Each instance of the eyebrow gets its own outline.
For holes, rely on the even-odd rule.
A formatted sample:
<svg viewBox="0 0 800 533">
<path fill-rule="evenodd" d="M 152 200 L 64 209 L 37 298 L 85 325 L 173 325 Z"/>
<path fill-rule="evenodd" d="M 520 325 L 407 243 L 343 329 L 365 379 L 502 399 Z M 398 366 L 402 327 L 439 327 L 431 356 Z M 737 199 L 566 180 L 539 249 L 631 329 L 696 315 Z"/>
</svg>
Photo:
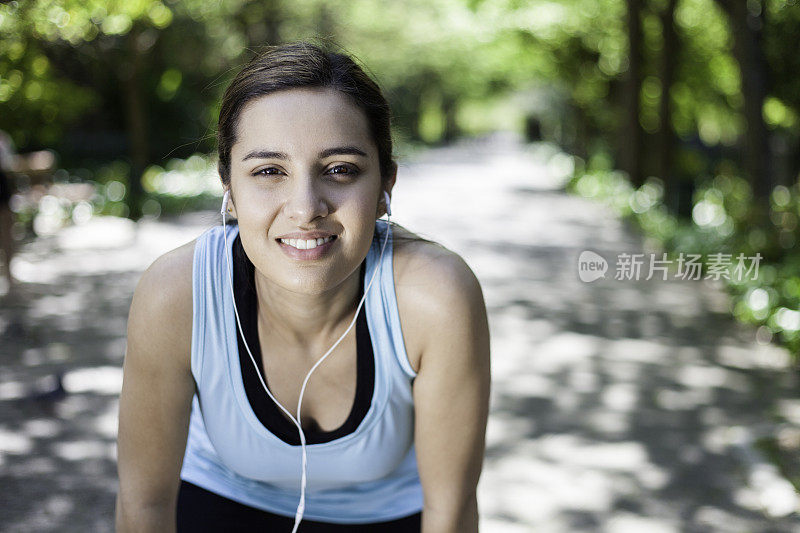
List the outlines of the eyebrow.
<svg viewBox="0 0 800 533">
<path fill-rule="evenodd" d="M 334 155 L 357 155 L 367 157 L 367 153 L 360 149 L 354 146 L 343 146 L 325 149 L 317 155 L 321 159 Z M 257 149 L 247 153 L 241 160 L 244 161 L 251 159 L 279 159 L 286 160 L 291 159 L 286 153 L 277 151 L 272 151 L 264 149 Z"/>
</svg>

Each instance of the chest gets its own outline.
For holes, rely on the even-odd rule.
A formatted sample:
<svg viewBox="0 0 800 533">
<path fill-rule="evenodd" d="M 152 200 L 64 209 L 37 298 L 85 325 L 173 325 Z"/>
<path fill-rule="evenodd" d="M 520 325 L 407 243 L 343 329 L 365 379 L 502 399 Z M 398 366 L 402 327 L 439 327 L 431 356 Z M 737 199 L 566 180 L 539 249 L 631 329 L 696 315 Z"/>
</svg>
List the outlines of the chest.
<svg viewBox="0 0 800 533">
<path fill-rule="evenodd" d="M 357 386 L 357 350 L 356 327 L 353 327 L 339 344 L 311 373 L 303 393 L 300 415 L 301 426 L 307 431 L 332 431 L 343 425 L 349 416 L 354 404 Z M 295 417 L 303 384 L 309 372 L 335 342 L 335 338 L 324 348 L 302 349 L 290 348 L 260 323 L 258 331 L 262 355 L 262 368 L 267 387 L 278 402 Z M 288 416 L 281 411 L 282 415 L 289 421 Z"/>
<path fill-rule="evenodd" d="M 354 326 L 330 354 L 313 370 L 303 393 L 300 415 L 300 421 L 304 431 L 319 431 L 328 432 L 336 430 L 346 422 L 353 408 L 356 397 L 358 370 L 357 328 Z M 259 322 L 258 333 L 262 356 L 262 368 L 268 388 L 277 401 L 295 417 L 297 412 L 297 406 L 305 379 L 311 369 L 337 340 L 338 336 L 314 349 L 287 348 L 287 343 L 281 340 L 278 335 Z M 407 326 L 402 326 L 404 342 L 410 364 L 415 371 L 419 368 L 421 352 L 418 347 L 419 334 L 410 319 Z M 401 317 L 412 310 L 398 310 Z M 366 354 L 375 358 L 379 354 Z M 289 421 L 288 416 L 281 411 L 282 415 Z M 380 348 L 371 343 L 374 350 Z M 377 363 L 372 366 L 377 369 Z"/>
</svg>

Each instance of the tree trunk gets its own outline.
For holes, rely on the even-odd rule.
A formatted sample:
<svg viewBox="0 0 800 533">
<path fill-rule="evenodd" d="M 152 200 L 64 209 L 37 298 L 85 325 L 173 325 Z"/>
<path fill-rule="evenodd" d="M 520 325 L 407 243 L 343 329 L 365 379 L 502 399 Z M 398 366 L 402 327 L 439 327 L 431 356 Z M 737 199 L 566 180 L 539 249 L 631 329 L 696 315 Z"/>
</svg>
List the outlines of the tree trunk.
<svg viewBox="0 0 800 533">
<path fill-rule="evenodd" d="M 755 199 L 765 214 L 769 207 L 769 195 L 772 187 L 770 175 L 771 157 L 768 135 L 762 112 L 767 93 L 767 67 L 762 48 L 762 29 L 764 25 L 764 6 L 761 0 L 747 2 L 740 0 L 717 0 L 726 12 L 730 21 L 733 38 L 733 54 L 740 67 L 742 92 L 744 100 L 744 115 L 746 126 L 742 154 L 742 165 L 752 188 Z M 758 12 L 748 9 L 748 4 L 758 6 Z"/>
<path fill-rule="evenodd" d="M 322 37 L 335 43 L 337 42 L 335 28 L 335 20 L 331 11 L 331 7 L 322 2 L 318 7 L 317 20 L 317 35 L 322 36 Z"/>
<path fill-rule="evenodd" d="M 791 179 L 790 184 L 794 184 L 797 183 L 800 187 L 800 143 L 795 142 L 791 152 L 789 167 L 790 169 L 789 174 Z"/>
<path fill-rule="evenodd" d="M 671 119 L 671 102 L 670 91 L 673 83 L 679 43 L 674 20 L 674 14 L 678 0 L 668 0 L 667 5 L 660 15 L 663 38 L 663 45 L 659 68 L 659 73 L 661 82 L 660 119 L 660 128 L 658 134 L 658 174 L 663 181 L 665 205 L 673 212 L 678 212 L 678 189 L 675 185 L 676 177 L 673 172 L 673 166 L 675 142 L 675 133 Z"/>
<path fill-rule="evenodd" d="M 741 66 L 745 114 L 747 126 L 744 156 L 744 166 L 751 179 L 755 198 L 762 200 L 768 199 L 771 189 L 769 170 L 770 150 L 767 131 L 763 117 L 763 107 L 767 94 L 767 69 L 761 46 L 761 30 L 764 22 L 763 13 L 754 14 L 748 11 L 746 2 L 733 2 L 735 17 L 743 27 L 736 32 L 735 45 L 737 58 Z"/>
<path fill-rule="evenodd" d="M 124 89 L 127 122 L 126 126 L 129 144 L 129 152 L 131 160 L 131 168 L 127 201 L 129 212 L 128 217 L 137 221 L 141 216 L 141 207 L 145 197 L 141 179 L 145 168 L 149 160 L 149 151 L 147 133 L 146 108 L 143 101 L 140 83 L 141 55 L 139 48 L 139 38 L 141 30 L 138 24 L 134 24 L 126 38 L 128 56 L 120 76 Z"/>
<path fill-rule="evenodd" d="M 453 97 L 446 94 L 443 97 L 442 110 L 444 117 L 443 133 L 442 140 L 446 143 L 453 142 L 460 134 L 459 128 L 456 119 L 457 111 L 458 109 L 457 100 Z"/>
<path fill-rule="evenodd" d="M 572 108 L 572 116 L 574 117 L 575 131 L 574 143 L 570 150 L 584 161 L 588 160 L 589 154 L 590 126 L 589 119 L 585 110 L 581 105 L 572 100 L 570 107 Z"/>
<path fill-rule="evenodd" d="M 282 15 L 285 10 L 280 0 L 265 2 L 266 8 L 266 14 L 265 18 L 266 28 L 265 42 L 258 44 L 278 45 L 281 41 L 281 30 L 283 23 Z"/>
<path fill-rule="evenodd" d="M 619 139 L 621 143 L 621 169 L 627 172 L 634 187 L 639 187 L 643 182 L 642 155 L 643 132 L 640 122 L 640 104 L 642 57 L 642 31 L 641 22 L 642 0 L 627 0 L 627 17 L 629 53 L 628 57 L 629 65 L 623 93 L 623 108 L 624 120 Z"/>
</svg>

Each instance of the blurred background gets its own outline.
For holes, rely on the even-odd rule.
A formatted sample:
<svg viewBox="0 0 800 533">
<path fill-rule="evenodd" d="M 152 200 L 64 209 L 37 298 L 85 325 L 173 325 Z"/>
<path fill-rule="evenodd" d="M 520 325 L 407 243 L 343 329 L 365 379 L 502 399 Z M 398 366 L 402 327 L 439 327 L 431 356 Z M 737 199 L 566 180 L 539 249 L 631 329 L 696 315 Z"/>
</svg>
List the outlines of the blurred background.
<svg viewBox="0 0 800 533">
<path fill-rule="evenodd" d="M 493 336 L 493 392 L 486 464 L 480 487 L 483 531 L 799 531 L 800 413 L 797 384 L 800 343 L 800 188 L 800 3 L 795 0 L 380 0 L 330 1 L 310 0 L 31 0 L 0 3 L 0 256 L 0 487 L 0 531 L 110 531 L 114 520 L 116 415 L 128 304 L 140 272 L 158 255 L 192 239 L 214 224 L 222 190 L 216 173 L 215 128 L 222 93 L 236 72 L 262 45 L 319 38 L 355 55 L 376 78 L 391 103 L 400 172 L 393 205 L 398 221 L 461 252 L 484 284 Z M 644 253 L 675 262 L 682 254 L 699 254 L 704 275 L 715 255 L 758 257 L 758 270 L 744 279 L 719 274 L 696 280 L 673 279 L 579 281 L 578 254 L 591 249 L 613 263 L 614 253 Z"/>
</svg>

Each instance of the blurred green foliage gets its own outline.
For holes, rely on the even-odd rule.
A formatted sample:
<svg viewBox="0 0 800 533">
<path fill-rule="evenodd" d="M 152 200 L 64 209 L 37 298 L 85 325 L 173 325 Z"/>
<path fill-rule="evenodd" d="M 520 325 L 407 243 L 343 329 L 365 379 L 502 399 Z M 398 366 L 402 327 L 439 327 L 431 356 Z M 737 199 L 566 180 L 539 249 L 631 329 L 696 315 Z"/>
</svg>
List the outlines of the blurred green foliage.
<svg viewBox="0 0 800 533">
<path fill-rule="evenodd" d="M 381 2 L 377 1 L 267 0 L 263 1 L 149 0 L 122 1 L 34 0 L 0 4 L 0 128 L 10 132 L 20 150 L 55 147 L 66 166 L 90 165 L 131 155 L 127 110 L 131 90 L 141 94 L 148 143 L 147 162 L 156 163 L 166 158 L 213 151 L 213 133 L 221 92 L 237 68 L 261 45 L 321 36 L 355 54 L 374 72 L 392 102 L 398 141 L 432 143 L 499 128 L 521 129 L 528 114 L 542 122 L 544 136 L 583 156 L 603 150 L 616 157 L 622 95 L 619 88 L 629 62 L 624 0 L 553 0 L 532 2 L 465 0 Z M 685 145 L 680 151 L 734 147 L 744 128 L 740 71 L 732 52 L 731 26 L 717 0 L 679 0 L 673 17 L 680 40 L 675 80 L 668 92 L 673 104 L 669 120 Z M 800 8 L 792 0 L 758 0 L 766 12 L 763 49 L 771 68 L 772 89 L 764 108 L 765 121 L 794 147 L 799 133 L 800 82 L 793 74 L 800 65 L 790 39 L 800 31 Z M 657 108 L 664 94 L 657 68 L 665 31 L 659 17 L 667 0 L 648 0 L 642 12 L 644 68 L 639 106 L 641 124 L 647 134 L 655 134 L 663 124 Z M 690 163 L 680 171 L 693 179 L 696 167 Z M 133 70 L 139 74 L 134 86 L 130 80 Z"/>
<path fill-rule="evenodd" d="M 394 133 L 400 156 L 421 146 L 499 129 L 512 129 L 555 142 L 577 157 L 574 189 L 585 196 L 604 198 L 670 252 L 763 254 L 764 266 L 757 281 L 730 285 L 738 300 L 733 313 L 768 327 L 797 351 L 800 274 L 800 255 L 796 252 L 800 161 L 800 59 L 795 40 L 800 33 L 800 7 L 797 0 L 722 0 L 442 0 L 438 1 L 326 0 L 31 0 L 0 3 L 0 128 L 10 133 L 19 152 L 48 148 L 58 152 L 63 181 L 90 183 L 96 192 L 88 204 L 92 213 L 148 217 L 210 204 L 215 194 L 214 131 L 222 92 L 238 68 L 262 45 L 319 37 L 355 55 L 378 79 L 394 110 Z M 620 168 L 621 153 L 640 128 L 643 183 L 636 187 Z M 768 174 L 753 176 L 744 154 L 757 121 L 763 126 Z M 67 221 L 86 216 L 87 203 L 60 201 L 46 203 L 53 217 Z M 635 95 L 625 93 L 632 58 L 642 59 Z M 641 23 L 641 49 L 631 49 L 631 5 Z M 17 206 L 20 219 L 33 228 L 37 204 Z M 743 57 L 758 57 L 766 75 L 743 66 Z M 636 110 L 636 132 L 624 119 L 629 110 Z M 762 118 L 748 112 L 748 102 L 760 106 Z M 759 195 L 761 180 L 767 180 L 768 199 Z M 675 70 L 667 79 L 665 58 L 672 61 Z M 747 42 L 741 28 L 756 36 Z"/>
</svg>

